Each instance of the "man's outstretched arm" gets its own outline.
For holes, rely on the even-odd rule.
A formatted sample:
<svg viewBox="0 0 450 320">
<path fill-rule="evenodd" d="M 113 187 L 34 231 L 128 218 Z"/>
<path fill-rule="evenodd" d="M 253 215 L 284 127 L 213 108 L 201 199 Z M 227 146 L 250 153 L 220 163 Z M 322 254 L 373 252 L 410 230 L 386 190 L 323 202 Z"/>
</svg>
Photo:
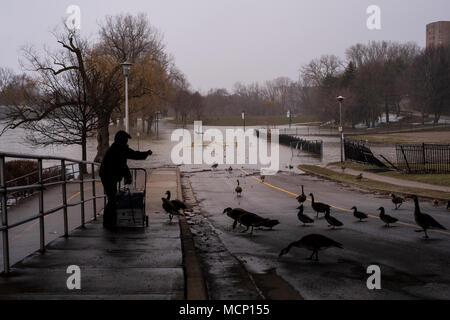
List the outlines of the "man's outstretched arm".
<svg viewBox="0 0 450 320">
<path fill-rule="evenodd" d="M 147 159 L 148 156 L 152 155 L 152 151 L 150 150 L 146 152 L 141 152 L 130 149 L 132 148 L 127 148 L 126 154 L 126 158 L 132 160 L 143 160 Z"/>
</svg>

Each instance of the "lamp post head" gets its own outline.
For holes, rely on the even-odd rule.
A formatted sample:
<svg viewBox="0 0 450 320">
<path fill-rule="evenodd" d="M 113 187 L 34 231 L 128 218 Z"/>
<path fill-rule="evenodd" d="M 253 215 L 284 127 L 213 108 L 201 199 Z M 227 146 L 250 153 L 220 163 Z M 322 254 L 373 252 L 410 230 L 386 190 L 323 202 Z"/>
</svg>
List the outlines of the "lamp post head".
<svg viewBox="0 0 450 320">
<path fill-rule="evenodd" d="M 131 67 L 134 64 L 128 61 L 127 61 L 121 64 L 123 68 L 123 72 L 124 76 L 128 77 L 130 73 Z"/>
<path fill-rule="evenodd" d="M 346 99 L 342 96 L 339 96 L 335 98 L 340 102 L 344 101 Z"/>
</svg>

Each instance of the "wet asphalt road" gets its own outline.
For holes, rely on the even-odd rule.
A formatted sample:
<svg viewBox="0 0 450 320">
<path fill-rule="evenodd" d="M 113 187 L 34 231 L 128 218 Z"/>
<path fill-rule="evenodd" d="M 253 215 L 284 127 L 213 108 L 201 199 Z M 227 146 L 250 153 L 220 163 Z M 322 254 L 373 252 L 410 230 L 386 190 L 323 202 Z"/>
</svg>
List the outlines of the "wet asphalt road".
<svg viewBox="0 0 450 320">
<path fill-rule="evenodd" d="M 252 273 L 264 273 L 274 271 L 288 282 L 306 299 L 450 299 L 450 277 L 448 273 L 450 262 L 450 232 L 429 232 L 430 240 L 423 239 L 423 233 L 416 233 L 413 214 L 414 206 L 411 199 L 396 211 L 388 196 L 359 190 L 333 182 L 309 176 L 283 172 L 266 178 L 267 183 L 284 191 L 266 185 L 236 169 L 231 173 L 222 171 L 193 173 L 187 174 L 203 213 L 209 220 L 224 244 Z M 297 218 L 297 202 L 294 195 L 284 192 L 301 193 L 300 184 L 305 184 L 305 193 L 313 192 L 317 200 L 347 210 L 356 205 L 359 210 L 377 217 L 379 207 L 384 206 L 387 213 L 400 219 L 402 223 L 387 229 L 380 220 L 372 217 L 366 222 L 359 222 L 347 211 L 332 209 L 332 214 L 344 223 L 344 227 L 336 230 L 330 230 L 322 214 L 312 226 L 303 227 Z M 222 213 L 225 207 L 239 207 L 268 218 L 278 219 L 281 223 L 272 231 L 255 230 L 254 234 L 241 233 L 242 229 L 231 230 L 232 220 Z M 285 256 L 278 258 L 279 252 L 290 243 L 312 233 L 322 234 L 343 244 L 343 250 L 333 248 L 320 253 L 318 262 L 304 260 L 311 254 L 308 250 L 294 248 Z M 445 227 L 450 228 L 450 213 L 443 206 L 436 208 L 429 202 L 421 201 L 421 210 L 431 215 Z M 381 290 L 368 290 L 366 283 L 369 276 L 366 269 L 370 265 L 378 265 L 381 269 Z M 244 191 L 241 199 L 233 193 L 239 178 Z M 305 214 L 315 218 L 310 202 L 305 202 Z"/>
</svg>

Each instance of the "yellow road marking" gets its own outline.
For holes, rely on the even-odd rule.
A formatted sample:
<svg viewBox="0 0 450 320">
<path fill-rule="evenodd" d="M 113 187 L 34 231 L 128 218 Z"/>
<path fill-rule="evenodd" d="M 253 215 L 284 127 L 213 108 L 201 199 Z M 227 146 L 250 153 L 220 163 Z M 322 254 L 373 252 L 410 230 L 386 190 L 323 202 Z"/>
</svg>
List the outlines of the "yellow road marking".
<svg viewBox="0 0 450 320">
<path fill-rule="evenodd" d="M 28 227 L 9 240 L 9 243 L 11 243 L 19 238 L 39 224 L 39 220 L 36 221 Z M 67 203 L 69 204 L 72 200 L 81 195 L 81 192 L 79 191 L 67 199 Z M 88 187 L 85 191 L 88 191 L 92 189 L 92 187 Z M 63 203 L 60 203 L 59 206 L 63 205 Z M 49 216 L 45 216 L 44 219 L 48 217 Z M 100 185 L 100 183 L 97 183 L 97 185 Z"/>
<path fill-rule="evenodd" d="M 299 195 L 268 183 L 264 182 L 260 179 L 254 176 L 248 172 L 241 168 L 238 169 L 245 174 L 247 176 L 249 176 L 255 180 L 269 187 L 293 196 L 294 196 L 296 199 Z M 353 211 L 345 208 L 337 207 L 339 206 L 329 205 L 333 208 L 344 212 L 351 213 L 353 213 Z M 396 223 L 403 225 L 416 228 L 422 228 L 417 225 L 405 222 L 399 221 Z M 450 235 L 450 232 L 449 232 L 442 230 L 431 230 L 431 229 L 427 231 L 431 231 L 436 232 L 443 234 Z M 367 215 L 371 218 L 377 219 L 381 219 L 377 216 L 373 215 L 369 214 Z M 311 203 L 312 199 L 307 197 L 307 200 Z"/>
</svg>

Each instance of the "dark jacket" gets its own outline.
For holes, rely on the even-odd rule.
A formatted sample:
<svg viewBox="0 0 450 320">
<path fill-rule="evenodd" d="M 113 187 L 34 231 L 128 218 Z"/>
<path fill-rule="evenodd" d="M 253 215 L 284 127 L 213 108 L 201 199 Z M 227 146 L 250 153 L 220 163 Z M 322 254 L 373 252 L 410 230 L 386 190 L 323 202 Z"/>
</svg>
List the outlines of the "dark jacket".
<svg viewBox="0 0 450 320">
<path fill-rule="evenodd" d="M 117 142 L 114 142 L 106 153 L 100 168 L 99 174 L 102 179 L 115 181 L 116 182 L 120 182 L 124 177 L 127 182 L 127 180 L 131 181 L 132 177 L 129 169 L 127 165 L 127 159 L 136 160 L 145 160 L 150 155 L 146 152 L 140 152 L 132 150 L 127 144 L 121 144 Z"/>
</svg>

